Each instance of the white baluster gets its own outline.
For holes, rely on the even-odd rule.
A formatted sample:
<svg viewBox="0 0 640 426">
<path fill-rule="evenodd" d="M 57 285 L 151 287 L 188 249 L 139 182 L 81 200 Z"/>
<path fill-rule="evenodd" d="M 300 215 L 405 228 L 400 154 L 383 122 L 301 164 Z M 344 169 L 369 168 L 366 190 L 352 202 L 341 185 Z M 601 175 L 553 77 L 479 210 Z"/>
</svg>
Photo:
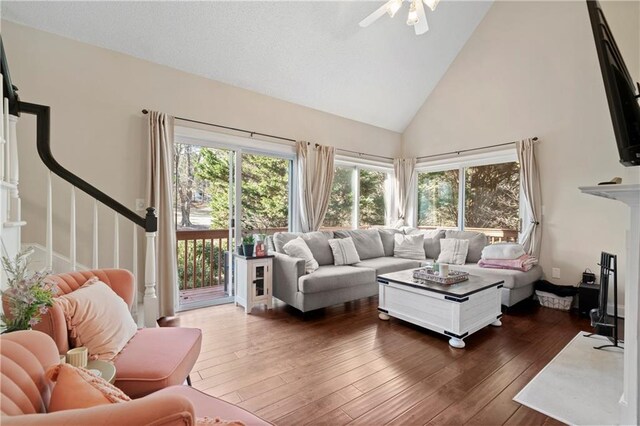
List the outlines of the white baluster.
<svg viewBox="0 0 640 426">
<path fill-rule="evenodd" d="M 159 309 L 158 304 L 158 299 L 156 293 L 156 261 L 155 246 L 156 232 L 146 232 L 146 246 L 145 269 L 145 283 L 144 306 L 144 317 L 145 327 L 152 328 L 157 326 L 157 322 Z"/>
<path fill-rule="evenodd" d="M 117 269 L 119 268 L 119 216 L 117 212 L 114 212 L 114 263 L 113 267 Z"/>
<path fill-rule="evenodd" d="M 9 149 L 9 182 L 15 186 L 11 190 L 11 195 L 9 217 L 11 221 L 18 222 L 21 220 L 21 204 L 18 187 L 19 183 L 19 162 L 18 153 L 17 130 L 17 125 L 18 117 L 10 114 L 9 119 L 9 137 L 7 142 Z"/>
<path fill-rule="evenodd" d="M 1 111 L 0 118 L 1 118 L 0 123 L 0 179 L 4 177 L 4 170 L 5 146 L 6 136 L 4 128 L 5 118 L 5 114 L 9 114 L 5 107 L 4 96 L 4 91 L 3 76 L 4 75 L 0 74 L 0 99 L 4 100 L 0 104 Z"/>
<path fill-rule="evenodd" d="M 71 188 L 70 201 L 70 252 L 69 256 L 70 264 L 70 268 L 73 272 L 77 270 L 77 263 L 76 240 L 76 189 L 73 185 Z"/>
<path fill-rule="evenodd" d="M 132 307 L 132 316 L 137 323 L 138 317 L 138 308 L 137 304 L 138 294 L 138 282 L 139 278 L 138 273 L 138 234 L 137 236 L 138 229 L 138 225 L 133 222 L 133 239 L 132 243 L 133 257 L 133 261 L 132 272 L 134 276 L 134 291 Z"/>
<path fill-rule="evenodd" d="M 92 268 L 97 270 L 98 266 L 98 208 L 98 201 L 94 199 L 93 216 L 93 251 Z"/>
<path fill-rule="evenodd" d="M 3 130 L 4 130 L 3 134 L 5 142 L 4 146 L 3 159 L 3 170 L 2 179 L 8 182 L 9 178 L 8 166 L 9 158 L 9 146 L 8 142 L 9 138 L 9 128 L 10 130 L 9 121 L 9 103 L 8 98 L 4 98 L 3 101 Z"/>
<path fill-rule="evenodd" d="M 47 174 L 47 207 L 46 230 L 46 268 L 52 271 L 53 265 L 53 227 L 52 196 L 52 172 L 49 170 Z"/>
</svg>

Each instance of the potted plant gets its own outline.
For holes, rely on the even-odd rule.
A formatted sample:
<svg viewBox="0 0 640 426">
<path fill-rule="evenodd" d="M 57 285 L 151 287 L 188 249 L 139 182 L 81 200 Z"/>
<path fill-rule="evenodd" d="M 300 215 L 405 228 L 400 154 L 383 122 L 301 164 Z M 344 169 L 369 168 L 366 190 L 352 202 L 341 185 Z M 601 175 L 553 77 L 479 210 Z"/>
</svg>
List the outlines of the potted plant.
<svg viewBox="0 0 640 426">
<path fill-rule="evenodd" d="M 254 244 L 254 239 L 253 235 L 248 235 L 244 237 L 243 236 L 242 242 L 244 254 L 245 256 L 249 257 L 253 256 Z"/>
<path fill-rule="evenodd" d="M 27 272 L 28 258 L 33 252 L 32 247 L 18 253 L 14 259 L 10 259 L 5 256 L 1 259 L 7 278 L 7 289 L 1 292 L 3 301 L 7 302 L 8 310 L 1 315 L 3 333 L 30 329 L 41 320 L 41 316 L 45 314 L 52 305 L 57 291 L 56 283 L 50 278 L 48 271 Z"/>
</svg>

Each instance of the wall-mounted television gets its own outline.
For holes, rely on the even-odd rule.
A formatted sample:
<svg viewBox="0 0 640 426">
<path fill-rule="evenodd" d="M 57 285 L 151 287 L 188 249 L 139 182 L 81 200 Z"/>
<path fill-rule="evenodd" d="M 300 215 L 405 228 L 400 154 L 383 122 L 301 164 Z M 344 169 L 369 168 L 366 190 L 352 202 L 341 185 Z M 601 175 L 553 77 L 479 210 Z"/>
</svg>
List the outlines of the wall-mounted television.
<svg viewBox="0 0 640 426">
<path fill-rule="evenodd" d="M 640 166 L 640 85 L 634 82 L 625 63 L 613 36 L 600 5 L 597 0 L 587 0 L 587 5 L 601 71 L 603 79 L 621 164 L 625 166 Z"/>
</svg>

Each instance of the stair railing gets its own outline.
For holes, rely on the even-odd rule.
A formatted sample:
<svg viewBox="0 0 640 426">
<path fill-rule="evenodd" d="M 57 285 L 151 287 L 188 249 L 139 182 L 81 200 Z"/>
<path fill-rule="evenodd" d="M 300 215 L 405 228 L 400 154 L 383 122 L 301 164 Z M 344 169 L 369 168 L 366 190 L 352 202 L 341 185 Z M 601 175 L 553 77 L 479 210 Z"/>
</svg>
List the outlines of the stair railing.
<svg viewBox="0 0 640 426">
<path fill-rule="evenodd" d="M 53 214 L 52 173 L 71 184 L 70 233 L 70 263 L 73 270 L 77 267 L 76 254 L 76 225 L 75 196 L 76 188 L 94 198 L 93 215 L 93 245 L 92 268 L 98 268 L 98 251 L 99 247 L 98 236 L 98 202 L 115 211 L 114 222 L 114 268 L 119 266 L 119 215 L 123 216 L 134 224 L 133 248 L 134 252 L 134 275 L 136 275 L 137 261 L 137 240 L 135 226 L 145 229 L 146 241 L 145 272 L 145 289 L 143 302 L 144 310 L 144 322 L 146 327 L 155 327 L 158 316 L 158 302 L 156 290 L 156 253 L 155 242 L 157 235 L 157 218 L 154 207 L 146 208 L 146 216 L 140 216 L 116 200 L 62 166 L 52 155 L 50 143 L 50 107 L 42 105 L 17 100 L 17 112 L 36 116 L 36 129 L 37 151 L 42 161 L 48 169 L 46 246 L 47 254 L 47 267 L 51 268 L 53 264 Z M 137 304 L 134 299 L 134 310 Z"/>
</svg>

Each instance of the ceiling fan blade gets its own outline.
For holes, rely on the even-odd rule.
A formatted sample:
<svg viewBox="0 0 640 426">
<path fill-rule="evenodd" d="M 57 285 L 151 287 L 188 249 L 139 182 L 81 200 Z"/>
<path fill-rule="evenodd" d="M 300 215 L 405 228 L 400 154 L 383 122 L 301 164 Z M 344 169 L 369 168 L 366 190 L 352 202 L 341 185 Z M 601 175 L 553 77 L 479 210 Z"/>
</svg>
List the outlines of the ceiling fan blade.
<svg viewBox="0 0 640 426">
<path fill-rule="evenodd" d="M 415 2 L 416 6 L 416 10 L 418 17 L 418 22 L 414 26 L 414 28 L 416 35 L 420 35 L 426 33 L 429 29 L 424 8 L 423 2 L 419 0 Z"/>
<path fill-rule="evenodd" d="M 360 27 L 366 27 L 378 19 L 386 13 L 390 4 L 394 2 L 394 0 L 390 0 L 383 5 L 371 14 L 362 20 L 359 24 Z"/>
</svg>

